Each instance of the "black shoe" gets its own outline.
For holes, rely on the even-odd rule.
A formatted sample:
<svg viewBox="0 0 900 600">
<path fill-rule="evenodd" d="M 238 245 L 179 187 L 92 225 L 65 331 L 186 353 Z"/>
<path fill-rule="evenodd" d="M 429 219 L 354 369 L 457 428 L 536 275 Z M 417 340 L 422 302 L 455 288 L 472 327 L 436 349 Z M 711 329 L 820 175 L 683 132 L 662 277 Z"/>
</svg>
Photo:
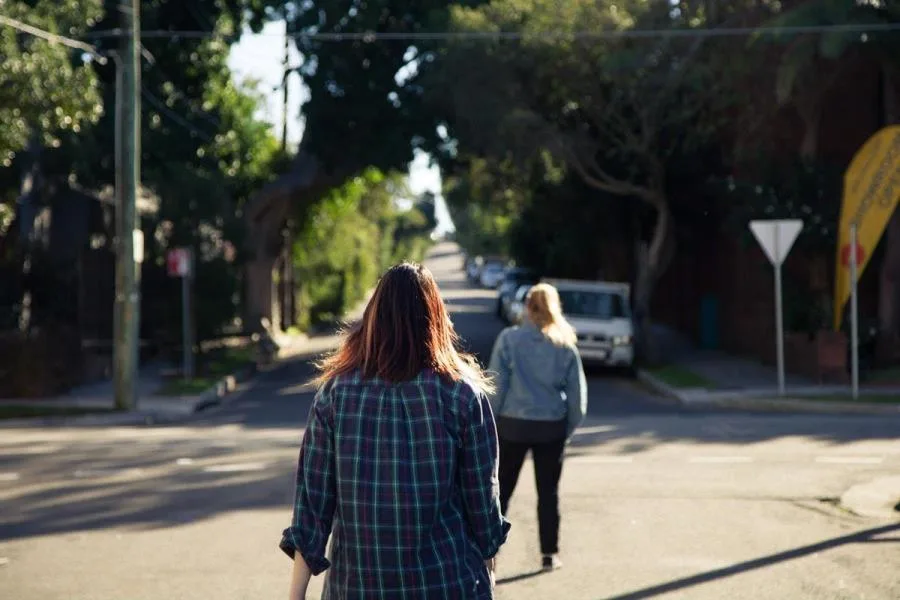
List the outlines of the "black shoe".
<svg viewBox="0 0 900 600">
<path fill-rule="evenodd" d="M 559 569 L 562 567 L 562 562 L 555 553 L 551 555 L 544 555 L 542 559 L 542 571 L 551 571 Z"/>
</svg>

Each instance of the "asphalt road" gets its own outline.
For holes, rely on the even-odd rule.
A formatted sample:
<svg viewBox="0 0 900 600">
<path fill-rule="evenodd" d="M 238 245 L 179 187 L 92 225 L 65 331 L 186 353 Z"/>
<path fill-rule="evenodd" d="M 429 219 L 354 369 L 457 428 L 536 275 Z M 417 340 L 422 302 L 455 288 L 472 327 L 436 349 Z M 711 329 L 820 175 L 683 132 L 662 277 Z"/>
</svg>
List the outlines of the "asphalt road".
<svg viewBox="0 0 900 600">
<path fill-rule="evenodd" d="M 569 449 L 562 484 L 562 571 L 539 575 L 534 488 L 526 471 L 509 508 L 513 531 L 499 558 L 499 599 L 551 599 L 859 599 L 896 600 L 900 594 L 900 521 L 857 517 L 834 503 L 849 486 L 900 472 L 900 419 L 683 412 L 629 380 L 602 373 L 591 373 L 589 417 Z M 244 387 L 231 405 L 186 423 L 155 427 L 35 427 L 0 430 L 0 598 L 14 600 L 256 600 L 285 597 L 290 564 L 275 546 L 288 521 L 297 448 L 312 394 L 303 383 L 313 371 L 301 358 Z M 463 280 L 460 257 L 451 245 L 437 246 L 428 263 L 441 283 L 456 326 L 473 352 L 485 357 L 502 325 L 492 316 L 494 293 L 470 288 Z"/>
</svg>

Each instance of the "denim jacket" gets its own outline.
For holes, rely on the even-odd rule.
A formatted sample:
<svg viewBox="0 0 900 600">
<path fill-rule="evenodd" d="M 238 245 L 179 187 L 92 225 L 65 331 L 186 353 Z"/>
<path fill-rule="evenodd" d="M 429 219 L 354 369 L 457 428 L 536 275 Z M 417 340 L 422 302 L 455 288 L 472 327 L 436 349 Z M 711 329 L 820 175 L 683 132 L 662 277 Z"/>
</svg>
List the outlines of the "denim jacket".
<svg viewBox="0 0 900 600">
<path fill-rule="evenodd" d="M 496 340 L 488 369 L 495 375 L 496 390 L 490 399 L 495 415 L 525 420 L 546 421 L 567 420 L 567 438 L 571 436 L 584 417 L 587 409 L 587 385 L 579 353 L 574 346 L 556 346 L 532 324 L 526 321 L 523 325 L 504 329 Z"/>
</svg>

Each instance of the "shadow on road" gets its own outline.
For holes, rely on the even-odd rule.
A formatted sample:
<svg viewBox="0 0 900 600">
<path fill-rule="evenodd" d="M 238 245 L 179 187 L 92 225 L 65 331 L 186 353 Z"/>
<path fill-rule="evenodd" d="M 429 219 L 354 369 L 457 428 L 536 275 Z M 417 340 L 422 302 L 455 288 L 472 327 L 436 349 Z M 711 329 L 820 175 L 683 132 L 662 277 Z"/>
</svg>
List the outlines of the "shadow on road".
<svg viewBox="0 0 900 600">
<path fill-rule="evenodd" d="M 308 361 L 297 359 L 259 377 L 233 405 L 182 424 L 139 429 L 160 430 L 160 439 L 133 443 L 127 435 L 112 438 L 108 430 L 97 429 L 97 443 L 78 444 L 49 453 L 36 454 L 28 443 L 4 444 L 0 472 L 24 472 L 37 480 L 13 489 L 5 489 L 0 505 L 0 540 L 122 526 L 148 528 L 174 526 L 234 511 L 265 508 L 284 509 L 288 519 L 292 484 L 301 435 L 314 393 L 303 384 L 314 374 Z M 897 438 L 896 421 L 882 418 L 691 413 L 649 411 L 652 403 L 626 381 L 611 377 L 592 377 L 589 382 L 591 398 L 587 423 L 576 434 L 567 452 L 570 457 L 598 453 L 623 456 L 635 455 L 669 443 L 750 445 L 777 439 L 804 438 L 836 445 L 864 440 Z M 465 336 L 466 346 L 485 361 L 503 324 L 490 313 L 454 311 L 453 317 L 457 330 Z M 718 577 L 803 555 L 801 550 L 698 576 L 619 598 L 643 598 Z M 199 461 L 257 464 L 258 469 L 208 472 Z M 867 538 L 859 533 L 831 544 L 870 541 L 880 530 L 871 530 Z M 71 474 L 89 469 L 100 474 L 79 478 Z M 140 474 L 101 476 L 124 470 L 140 470 Z M 183 459 L 196 459 L 197 464 L 180 466 Z"/>
<path fill-rule="evenodd" d="M 769 567 L 779 563 L 815 554 L 848 544 L 899 541 L 895 539 L 876 539 L 878 536 L 900 531 L 900 522 L 858 532 L 759 558 L 743 562 L 727 567 L 710 571 L 664 583 L 621 595 L 606 598 L 603 600 L 640 600 L 654 597 L 754 570 Z"/>
<path fill-rule="evenodd" d="M 501 585 L 513 583 L 524 580 L 530 579 L 536 577 L 545 573 L 546 572 L 540 569 L 535 571 L 524 573 L 499 579 L 496 581 L 496 585 Z"/>
</svg>

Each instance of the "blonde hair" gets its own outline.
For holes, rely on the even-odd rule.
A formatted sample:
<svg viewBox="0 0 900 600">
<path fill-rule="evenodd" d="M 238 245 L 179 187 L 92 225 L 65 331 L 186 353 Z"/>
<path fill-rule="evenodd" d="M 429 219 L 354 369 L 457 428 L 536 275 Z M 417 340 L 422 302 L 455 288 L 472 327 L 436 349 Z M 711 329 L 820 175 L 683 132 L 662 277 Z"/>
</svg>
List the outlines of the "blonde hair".
<svg viewBox="0 0 900 600">
<path fill-rule="evenodd" d="M 575 345 L 577 339 L 574 329 L 563 316 L 559 294 L 556 288 L 546 283 L 539 283 L 531 288 L 526 297 L 525 306 L 528 318 L 551 342 L 558 346 Z"/>
</svg>

